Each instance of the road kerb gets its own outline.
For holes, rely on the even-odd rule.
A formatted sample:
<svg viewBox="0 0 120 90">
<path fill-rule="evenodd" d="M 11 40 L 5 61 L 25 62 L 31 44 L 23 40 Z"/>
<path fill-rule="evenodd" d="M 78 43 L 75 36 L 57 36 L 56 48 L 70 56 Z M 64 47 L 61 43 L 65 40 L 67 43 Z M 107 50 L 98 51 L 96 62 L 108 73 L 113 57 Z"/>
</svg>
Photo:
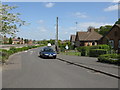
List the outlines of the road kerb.
<svg viewBox="0 0 120 90">
<path fill-rule="evenodd" d="M 120 76 L 118 75 L 113 74 L 105 71 L 96 69 L 88 66 L 86 65 L 75 63 L 61 58 L 57 58 L 58 60 L 66 62 L 70 64 L 71 64 L 81 67 L 91 70 L 93 70 L 93 71 L 101 73 L 112 77 L 120 79 Z"/>
</svg>

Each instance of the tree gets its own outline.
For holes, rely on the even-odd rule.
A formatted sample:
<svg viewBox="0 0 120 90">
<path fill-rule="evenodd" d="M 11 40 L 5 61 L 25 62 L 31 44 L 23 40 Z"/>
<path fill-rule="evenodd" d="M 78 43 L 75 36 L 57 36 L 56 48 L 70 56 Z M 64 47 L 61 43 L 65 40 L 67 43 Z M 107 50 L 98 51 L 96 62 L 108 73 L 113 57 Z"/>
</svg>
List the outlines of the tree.
<svg viewBox="0 0 120 90">
<path fill-rule="evenodd" d="M 9 39 L 9 44 L 13 44 L 11 43 L 13 42 L 11 36 Z"/>
<path fill-rule="evenodd" d="M 20 40 L 20 37 L 16 38 Z"/>
<path fill-rule="evenodd" d="M 95 30 L 100 34 L 103 35 L 103 36 L 109 32 L 112 27 L 111 25 L 105 25 L 107 26 L 102 26 L 99 28 Z"/>
<path fill-rule="evenodd" d="M 0 28 L 0 33 L 4 35 L 8 34 L 14 36 L 17 31 L 18 33 L 18 28 L 25 24 L 25 21 L 22 21 L 19 17 L 20 13 L 12 13 L 9 11 L 18 7 L 14 6 L 2 5 L 0 2 L 0 21 L 1 19 L 0 25 L 1 23 Z"/>
<path fill-rule="evenodd" d="M 28 39 L 24 39 L 24 41 L 27 45 L 29 41 Z"/>
<path fill-rule="evenodd" d="M 119 17 L 118 21 L 115 22 L 115 24 L 120 24 L 120 19 Z"/>
</svg>

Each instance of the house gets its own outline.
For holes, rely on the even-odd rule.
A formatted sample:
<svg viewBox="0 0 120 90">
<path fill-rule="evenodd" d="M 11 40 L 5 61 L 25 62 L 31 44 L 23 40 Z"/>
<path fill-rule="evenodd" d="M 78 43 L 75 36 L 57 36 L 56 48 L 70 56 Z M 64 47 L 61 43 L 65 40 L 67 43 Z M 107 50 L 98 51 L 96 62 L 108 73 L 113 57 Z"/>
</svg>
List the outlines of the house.
<svg viewBox="0 0 120 90">
<path fill-rule="evenodd" d="M 28 44 L 33 44 L 33 42 L 34 41 L 30 40 L 29 39 Z"/>
<path fill-rule="evenodd" d="M 13 38 L 12 40 L 12 44 L 25 44 L 24 40 L 20 39 Z"/>
<path fill-rule="evenodd" d="M 75 41 L 76 35 L 71 35 L 70 38 L 71 45 L 75 45 Z"/>
<path fill-rule="evenodd" d="M 102 37 L 102 35 L 100 35 L 100 34 L 96 32 L 94 28 L 89 28 L 87 32 L 77 32 L 76 35 L 75 42 L 75 46 L 78 46 L 76 47 L 81 46 L 88 46 L 97 45 L 99 41 Z"/>
<path fill-rule="evenodd" d="M 107 34 L 100 39 L 99 44 L 107 44 L 111 45 L 111 47 L 117 51 L 118 51 L 119 54 L 120 52 L 120 24 L 115 24 Z"/>
</svg>

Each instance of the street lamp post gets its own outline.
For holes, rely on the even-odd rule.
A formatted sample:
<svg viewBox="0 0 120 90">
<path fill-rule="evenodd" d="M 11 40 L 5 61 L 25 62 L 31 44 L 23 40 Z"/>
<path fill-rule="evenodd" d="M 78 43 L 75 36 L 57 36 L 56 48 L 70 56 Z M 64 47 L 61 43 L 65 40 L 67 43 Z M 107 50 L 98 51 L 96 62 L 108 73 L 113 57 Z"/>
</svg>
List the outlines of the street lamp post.
<svg viewBox="0 0 120 90">
<path fill-rule="evenodd" d="M 57 53 L 59 53 L 58 46 L 58 16 L 56 19 L 56 35 L 55 48 Z"/>
</svg>

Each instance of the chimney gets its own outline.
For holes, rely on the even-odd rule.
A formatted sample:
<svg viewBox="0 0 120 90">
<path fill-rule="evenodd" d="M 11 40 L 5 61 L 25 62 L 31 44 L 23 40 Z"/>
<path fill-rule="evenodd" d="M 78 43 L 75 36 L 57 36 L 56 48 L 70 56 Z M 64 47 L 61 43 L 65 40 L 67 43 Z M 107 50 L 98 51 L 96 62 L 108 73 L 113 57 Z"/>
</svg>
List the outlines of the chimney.
<svg viewBox="0 0 120 90">
<path fill-rule="evenodd" d="M 89 27 L 88 32 L 94 32 L 95 29 L 94 28 L 90 28 Z"/>
</svg>

